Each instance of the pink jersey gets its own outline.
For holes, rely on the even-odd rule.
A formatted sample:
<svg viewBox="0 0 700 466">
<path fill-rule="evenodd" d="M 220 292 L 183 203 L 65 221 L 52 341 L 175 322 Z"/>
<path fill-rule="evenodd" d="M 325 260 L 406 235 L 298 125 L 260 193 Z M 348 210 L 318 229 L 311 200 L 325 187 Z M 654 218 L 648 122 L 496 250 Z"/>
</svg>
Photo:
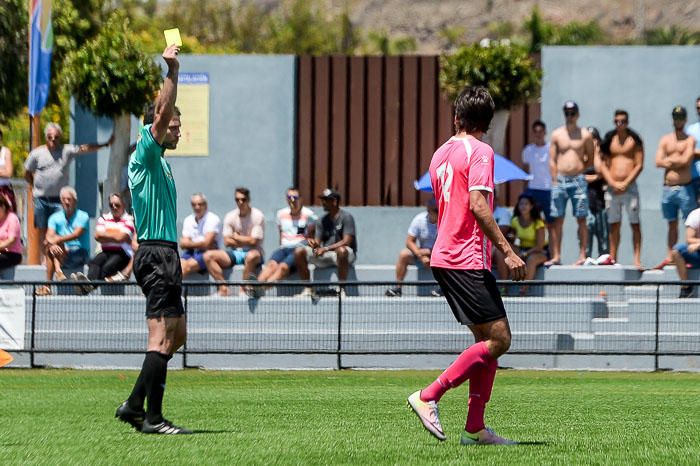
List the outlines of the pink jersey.
<svg viewBox="0 0 700 466">
<path fill-rule="evenodd" d="M 469 199 L 470 191 L 478 190 L 493 193 L 494 167 L 494 151 L 489 145 L 470 136 L 466 138 L 452 137 L 434 153 L 430 166 L 431 182 L 438 208 L 438 234 L 431 256 L 431 266 L 452 269 L 479 270 L 491 268 L 491 243 L 477 223 L 475 216 L 471 212 Z M 493 196 L 489 194 L 489 207 L 493 211 Z"/>
</svg>

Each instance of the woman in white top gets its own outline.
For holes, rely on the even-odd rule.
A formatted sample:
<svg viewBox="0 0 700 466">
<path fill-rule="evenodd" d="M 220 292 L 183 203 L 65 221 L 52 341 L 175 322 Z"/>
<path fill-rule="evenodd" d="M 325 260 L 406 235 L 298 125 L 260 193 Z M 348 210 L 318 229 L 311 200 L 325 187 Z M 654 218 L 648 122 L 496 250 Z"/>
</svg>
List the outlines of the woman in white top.
<svg viewBox="0 0 700 466">
<path fill-rule="evenodd" d="M 15 196 L 11 183 L 11 179 L 13 175 L 13 170 L 12 155 L 10 149 L 2 145 L 3 134 L 0 128 L 0 195 L 4 196 L 10 203 L 12 212 L 17 212 Z"/>
</svg>

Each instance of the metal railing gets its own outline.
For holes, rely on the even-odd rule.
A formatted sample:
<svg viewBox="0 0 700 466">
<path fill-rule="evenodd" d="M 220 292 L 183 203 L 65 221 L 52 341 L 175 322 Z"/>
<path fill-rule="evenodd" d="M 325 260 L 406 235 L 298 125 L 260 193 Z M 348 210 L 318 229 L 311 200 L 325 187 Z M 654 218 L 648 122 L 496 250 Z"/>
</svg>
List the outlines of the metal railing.
<svg viewBox="0 0 700 466">
<path fill-rule="evenodd" d="M 188 342 L 182 350 L 184 367 L 188 367 L 187 354 L 317 354 L 336 355 L 338 368 L 343 368 L 342 357 L 348 355 L 458 354 L 473 341 L 470 332 L 456 322 L 444 298 L 434 295 L 435 282 L 403 282 L 401 298 L 384 296 L 387 289 L 396 286 L 395 282 L 312 283 L 284 282 L 264 286 L 255 282 L 226 282 L 232 296 L 217 296 L 217 282 L 186 282 L 183 286 L 183 300 L 188 320 Z M 513 335 L 510 354 L 553 355 L 654 355 L 657 369 L 659 356 L 700 355 L 700 298 L 678 299 L 681 285 L 699 286 L 700 282 L 532 282 L 499 282 Z M 28 352 L 33 366 L 35 353 L 143 353 L 146 344 L 145 299 L 135 283 L 99 283 L 99 288 L 86 296 L 75 295 L 77 283 L 50 283 L 54 293 L 49 296 L 36 296 L 36 289 L 47 282 L 4 282 L 2 286 L 23 287 L 25 296 L 25 345 L 17 352 Z M 238 296 L 241 287 L 255 288 L 257 297 Z M 299 296 L 306 285 L 315 287 L 313 296 Z"/>
</svg>

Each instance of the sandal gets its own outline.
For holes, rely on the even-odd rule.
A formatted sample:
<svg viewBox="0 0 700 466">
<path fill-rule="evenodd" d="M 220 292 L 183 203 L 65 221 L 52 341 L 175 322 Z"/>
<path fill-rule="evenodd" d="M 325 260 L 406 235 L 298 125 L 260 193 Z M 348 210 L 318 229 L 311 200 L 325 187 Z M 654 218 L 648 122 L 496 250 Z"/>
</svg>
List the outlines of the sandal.
<svg viewBox="0 0 700 466">
<path fill-rule="evenodd" d="M 51 290 L 48 286 L 44 285 L 39 287 L 35 290 L 35 295 L 38 296 L 47 296 L 52 294 Z"/>
</svg>

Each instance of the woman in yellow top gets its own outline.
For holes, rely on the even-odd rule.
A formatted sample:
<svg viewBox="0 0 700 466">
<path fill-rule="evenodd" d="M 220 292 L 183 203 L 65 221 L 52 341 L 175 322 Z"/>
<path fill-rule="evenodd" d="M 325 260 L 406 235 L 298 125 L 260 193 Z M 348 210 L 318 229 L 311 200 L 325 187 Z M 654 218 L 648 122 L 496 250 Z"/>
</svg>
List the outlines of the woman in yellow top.
<svg viewBox="0 0 700 466">
<path fill-rule="evenodd" d="M 537 267 L 543 264 L 548 258 L 549 254 L 546 237 L 546 227 L 542 217 L 541 211 L 531 196 L 527 194 L 522 194 L 519 198 L 514 210 L 513 217 L 511 223 L 515 236 L 516 250 L 526 263 L 527 272 L 526 275 L 526 280 L 532 280 L 535 278 Z"/>
</svg>

